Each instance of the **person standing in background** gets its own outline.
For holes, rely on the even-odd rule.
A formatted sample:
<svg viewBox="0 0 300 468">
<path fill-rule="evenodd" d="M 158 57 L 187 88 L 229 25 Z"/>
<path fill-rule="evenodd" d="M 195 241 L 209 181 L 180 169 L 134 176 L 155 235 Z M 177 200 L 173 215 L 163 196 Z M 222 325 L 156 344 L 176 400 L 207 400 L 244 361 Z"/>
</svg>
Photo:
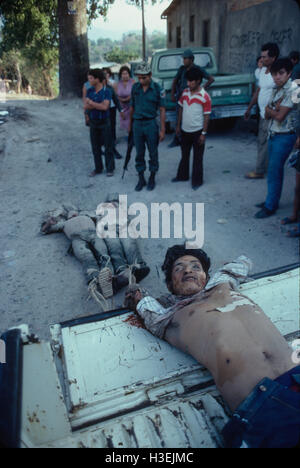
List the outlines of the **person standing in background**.
<svg viewBox="0 0 300 468">
<path fill-rule="evenodd" d="M 111 138 L 109 111 L 111 99 L 111 92 L 105 86 L 105 75 L 103 71 L 99 69 L 90 70 L 91 78 L 90 82 L 92 86 L 87 92 L 87 96 L 84 105 L 84 109 L 89 112 L 89 117 L 90 135 L 93 154 L 94 156 L 95 168 L 89 176 L 93 177 L 103 172 L 103 165 L 101 153 L 101 145 L 104 141 L 105 149 L 105 163 L 108 177 L 112 176 L 115 168 Z"/>
<path fill-rule="evenodd" d="M 110 115 L 111 133 L 113 144 L 113 149 L 114 155 L 116 159 L 122 159 L 121 155 L 116 148 L 116 117 L 117 109 L 120 113 L 124 111 L 123 110 L 120 103 L 117 95 L 114 88 L 115 82 L 112 78 L 112 74 L 111 69 L 107 67 L 108 68 L 102 68 L 106 76 L 106 85 L 111 92 L 112 96 L 111 104 L 110 109 Z"/>
<path fill-rule="evenodd" d="M 300 55 L 299 51 L 292 51 L 289 55 L 289 57 L 293 64 L 293 69 L 291 77 L 292 81 L 298 79 L 300 79 Z"/>
<path fill-rule="evenodd" d="M 135 72 L 138 78 L 138 82 L 133 86 L 132 91 L 130 114 L 130 130 L 133 129 L 133 135 L 137 153 L 136 158 L 136 169 L 139 176 L 139 180 L 135 190 L 140 192 L 146 184 L 147 188 L 151 192 L 155 187 L 155 176 L 159 169 L 158 148 L 159 143 L 165 139 L 165 91 L 156 83 L 152 79 L 151 67 L 144 61 L 137 67 Z M 144 174 L 146 167 L 145 157 L 146 145 L 149 151 L 149 169 L 151 174 L 147 185 L 145 179 Z M 160 130 L 156 120 L 158 111 L 160 112 Z"/>
<path fill-rule="evenodd" d="M 203 86 L 206 91 L 209 88 L 215 80 L 212 76 L 207 73 L 205 69 L 199 66 L 194 63 L 195 57 L 191 48 L 184 51 L 182 58 L 183 58 L 183 65 L 179 69 L 173 81 L 172 87 L 171 96 L 172 101 L 177 103 L 176 112 L 176 116 L 178 121 L 179 104 L 178 103 L 183 91 L 187 88 L 187 83 L 186 74 L 189 70 L 193 68 L 197 68 L 201 73 L 202 78 L 206 79 L 207 81 Z M 175 147 L 180 145 L 179 137 L 176 134 L 173 140 L 169 146 L 170 148 Z"/>
<path fill-rule="evenodd" d="M 252 99 L 245 114 L 245 120 L 249 120 L 251 114 L 251 110 L 254 105 L 258 104 L 260 114 L 260 118 L 258 136 L 257 158 L 255 171 L 251 171 L 245 175 L 245 178 L 250 179 L 262 179 L 267 171 L 268 163 L 268 123 L 265 117 L 265 109 L 268 104 L 270 97 L 275 86 L 274 81 L 270 72 L 271 67 L 278 58 L 280 53 L 278 46 L 274 43 L 267 43 L 262 46 L 261 51 L 261 56 L 264 66 L 261 71 L 259 77 L 258 87 L 252 98 Z"/>
<path fill-rule="evenodd" d="M 181 142 L 182 158 L 178 168 L 177 176 L 171 182 L 189 181 L 189 169 L 190 153 L 192 146 L 194 151 L 194 155 L 192 177 L 192 186 L 193 190 L 197 190 L 203 183 L 203 158 L 205 147 L 205 143 L 211 112 L 211 99 L 207 92 L 201 87 L 202 75 L 198 68 L 193 68 L 186 73 L 188 88 L 184 90 L 179 101 L 180 106 L 176 134 L 181 136 Z"/>
<path fill-rule="evenodd" d="M 271 97 L 265 111 L 265 119 L 269 122 L 268 145 L 269 158 L 268 177 L 268 191 L 265 203 L 257 205 L 262 209 L 256 213 L 255 218 L 261 219 L 266 218 L 274 214 L 278 208 L 282 190 L 284 174 L 284 165 L 296 142 L 297 138 L 298 112 L 297 105 L 293 100 L 294 86 L 290 78 L 293 69 L 293 65 L 289 58 L 280 58 L 271 66 L 271 72 L 276 86 L 272 93 Z"/>
</svg>

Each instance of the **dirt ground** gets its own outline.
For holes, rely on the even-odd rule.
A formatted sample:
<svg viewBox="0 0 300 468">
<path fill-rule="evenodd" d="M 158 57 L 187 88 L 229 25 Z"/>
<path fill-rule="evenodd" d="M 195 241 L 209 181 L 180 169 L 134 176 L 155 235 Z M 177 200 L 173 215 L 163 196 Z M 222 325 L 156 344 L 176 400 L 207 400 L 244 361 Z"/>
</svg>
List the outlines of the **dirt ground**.
<svg viewBox="0 0 300 468">
<path fill-rule="evenodd" d="M 286 229 L 280 225 L 280 220 L 291 213 L 295 179 L 294 169 L 286 169 L 284 188 L 280 208 L 275 215 L 265 220 L 258 220 L 253 217 L 256 211 L 255 204 L 264 201 L 266 193 L 266 180 L 246 180 L 243 175 L 254 168 L 256 156 L 256 137 L 251 126 L 240 121 L 234 130 L 212 131 L 207 138 L 205 157 L 205 184 L 197 191 L 193 191 L 189 183 L 171 184 L 170 179 L 175 176 L 180 156 L 179 148 L 169 149 L 168 144 L 173 136 L 168 135 L 160 147 L 160 170 L 155 191 L 138 193 L 134 191 L 137 180 L 133 157 L 124 180 L 121 179 L 123 161 L 116 161 L 116 170 L 113 178 L 107 178 L 105 174 L 92 179 L 87 176 L 94 166 L 90 145 L 88 128 L 84 126 L 81 100 L 20 100 L 0 103 L 0 110 L 9 110 L 9 116 L 0 127 L 0 317 L 0 333 L 10 327 L 27 322 L 33 332 L 43 339 L 48 338 L 49 325 L 70 319 L 99 312 L 98 306 L 92 301 L 87 301 L 87 289 L 81 267 L 75 258 L 68 254 L 69 241 L 61 233 L 42 237 L 39 232 L 42 215 L 48 209 L 64 201 L 69 201 L 83 209 L 94 210 L 110 191 L 128 195 L 128 204 L 138 201 L 148 204 L 155 202 L 205 203 L 205 237 L 204 248 L 212 258 L 213 270 L 244 252 L 254 261 L 254 272 L 260 272 L 299 261 L 298 239 L 290 239 L 285 234 Z M 152 269 L 150 274 L 142 283 L 157 295 L 166 291 L 161 266 L 167 247 L 184 240 L 172 239 L 144 239 L 140 241 L 141 251 Z M 124 155 L 126 146 L 125 135 L 118 131 L 118 148 Z M 124 291 L 114 298 L 114 308 L 122 304 Z"/>
</svg>

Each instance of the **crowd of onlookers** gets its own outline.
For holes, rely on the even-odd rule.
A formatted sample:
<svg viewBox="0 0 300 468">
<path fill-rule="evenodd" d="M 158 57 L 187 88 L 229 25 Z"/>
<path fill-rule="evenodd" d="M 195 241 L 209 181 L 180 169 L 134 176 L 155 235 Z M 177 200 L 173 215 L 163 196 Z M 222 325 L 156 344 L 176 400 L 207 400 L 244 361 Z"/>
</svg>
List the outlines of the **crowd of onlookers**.
<svg viewBox="0 0 300 468">
<path fill-rule="evenodd" d="M 120 127 L 128 133 L 128 147 L 125 164 L 127 168 L 133 146 L 136 146 L 136 168 L 139 179 L 135 191 L 141 191 L 146 185 L 148 190 L 155 189 L 155 176 L 159 168 L 158 145 L 165 137 L 165 91 L 152 80 L 151 67 L 146 63 L 141 63 L 135 70 L 137 81 L 131 77 L 130 69 L 126 66 L 121 67 L 118 81 L 113 80 L 110 68 L 92 70 L 88 71 L 88 79 L 83 88 L 83 94 L 86 123 L 90 126 L 91 142 L 96 167 L 90 175 L 94 176 L 103 172 L 102 153 L 102 146 L 104 146 L 105 161 L 107 176 L 112 176 L 115 168 L 114 158 L 122 158 L 116 148 L 116 111 L 120 112 Z M 300 54 L 296 51 L 291 52 L 288 57 L 281 57 L 278 45 L 274 43 L 267 43 L 262 46 L 255 73 L 256 83 L 256 90 L 245 113 L 246 121 L 250 118 L 253 107 L 257 105 L 259 112 L 259 119 L 257 159 L 255 169 L 244 176 L 249 179 L 263 179 L 267 173 L 267 195 L 265 201 L 257 205 L 259 211 L 254 215 L 258 219 L 267 218 L 275 213 L 278 209 L 284 178 L 284 165 L 295 147 L 300 149 L 299 114 L 299 89 L 296 80 L 300 79 Z M 195 191 L 203 184 L 203 157 L 211 110 L 211 100 L 207 90 L 215 80 L 203 69 L 195 64 L 193 52 L 188 48 L 183 55 L 183 64 L 179 69 L 172 86 L 172 100 L 177 103 L 177 115 L 176 136 L 169 147 L 180 145 L 182 157 L 176 175 L 172 182 L 188 181 L 190 177 L 190 152 L 193 147 L 192 187 Z M 296 168 L 296 185 L 293 215 L 283 219 L 282 224 L 297 223 L 300 205 L 300 195 L 299 152 L 294 152 L 291 164 Z M 146 169 L 145 154 L 146 146 L 149 151 L 149 162 L 150 178 L 147 185 L 144 174 Z M 299 225 L 296 229 L 288 231 L 289 236 L 299 236 Z M 157 113 L 160 112 L 160 129 L 157 123 Z M 206 81 L 202 87 L 203 77 Z"/>
</svg>

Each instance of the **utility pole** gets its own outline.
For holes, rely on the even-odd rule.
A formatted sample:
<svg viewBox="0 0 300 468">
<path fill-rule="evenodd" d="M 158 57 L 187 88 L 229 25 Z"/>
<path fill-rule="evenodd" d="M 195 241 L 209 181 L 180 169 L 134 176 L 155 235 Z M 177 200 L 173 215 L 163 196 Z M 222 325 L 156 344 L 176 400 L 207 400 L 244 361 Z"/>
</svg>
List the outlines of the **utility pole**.
<svg viewBox="0 0 300 468">
<path fill-rule="evenodd" d="M 145 61 L 147 60 L 146 55 L 146 34 L 145 19 L 144 2 L 144 0 L 141 0 L 142 12 L 142 34 L 143 52 L 143 60 Z"/>
</svg>

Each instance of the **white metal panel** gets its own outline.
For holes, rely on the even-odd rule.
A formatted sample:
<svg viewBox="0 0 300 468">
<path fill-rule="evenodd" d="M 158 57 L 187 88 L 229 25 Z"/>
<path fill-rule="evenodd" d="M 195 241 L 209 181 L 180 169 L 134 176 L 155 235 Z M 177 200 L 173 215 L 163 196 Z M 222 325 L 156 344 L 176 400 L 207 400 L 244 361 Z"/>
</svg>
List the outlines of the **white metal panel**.
<svg viewBox="0 0 300 468">
<path fill-rule="evenodd" d="M 144 409 L 91 427 L 87 430 L 77 431 L 70 437 L 47 444 L 44 447 L 68 447 L 103 448 L 212 448 L 222 446 L 221 430 L 228 421 L 228 417 L 212 391 L 211 393 L 193 395 L 188 398 L 176 398 L 157 406 Z"/>
<path fill-rule="evenodd" d="M 67 378 L 69 385 L 71 402 L 74 408 L 71 418 L 74 426 L 85 424 L 88 419 L 100 419 L 135 407 L 144 405 L 156 400 L 165 393 L 174 394 L 184 393 L 186 387 L 191 387 L 198 384 L 210 381 L 211 377 L 207 371 L 199 372 L 202 367 L 191 357 L 153 336 L 148 331 L 131 325 L 126 321 L 131 314 L 128 314 L 95 323 L 80 325 L 70 328 L 63 328 L 62 332 Z M 177 383 L 173 380 L 181 375 L 182 381 Z"/>
<path fill-rule="evenodd" d="M 79 325 L 61 329 L 64 349 L 67 380 L 69 384 L 71 402 L 74 408 L 70 416 L 73 428 L 78 428 L 116 415 L 135 410 L 161 400 L 167 395 L 174 397 L 186 394 L 194 386 L 204 388 L 210 384 L 211 375 L 192 358 L 171 346 L 167 343 L 158 339 L 145 330 L 132 325 L 128 319 L 128 314 L 93 323 Z M 299 304 L 298 299 L 299 283 L 299 269 L 277 276 L 254 281 L 242 286 L 240 290 L 259 304 L 284 335 L 299 330 Z"/>
<path fill-rule="evenodd" d="M 264 278 L 247 283 L 241 286 L 240 290 L 246 295 L 260 306 L 283 335 L 285 335 L 300 330 L 299 293 L 299 279 L 300 269 L 296 269 L 280 275 Z"/>
<path fill-rule="evenodd" d="M 63 439 L 71 434 L 71 428 L 67 411 L 64 403 L 64 399 L 54 362 L 52 352 L 49 343 L 41 343 L 23 346 L 23 376 L 22 399 L 22 430 L 21 439 L 24 447 L 35 447 L 59 439 Z"/>
</svg>

